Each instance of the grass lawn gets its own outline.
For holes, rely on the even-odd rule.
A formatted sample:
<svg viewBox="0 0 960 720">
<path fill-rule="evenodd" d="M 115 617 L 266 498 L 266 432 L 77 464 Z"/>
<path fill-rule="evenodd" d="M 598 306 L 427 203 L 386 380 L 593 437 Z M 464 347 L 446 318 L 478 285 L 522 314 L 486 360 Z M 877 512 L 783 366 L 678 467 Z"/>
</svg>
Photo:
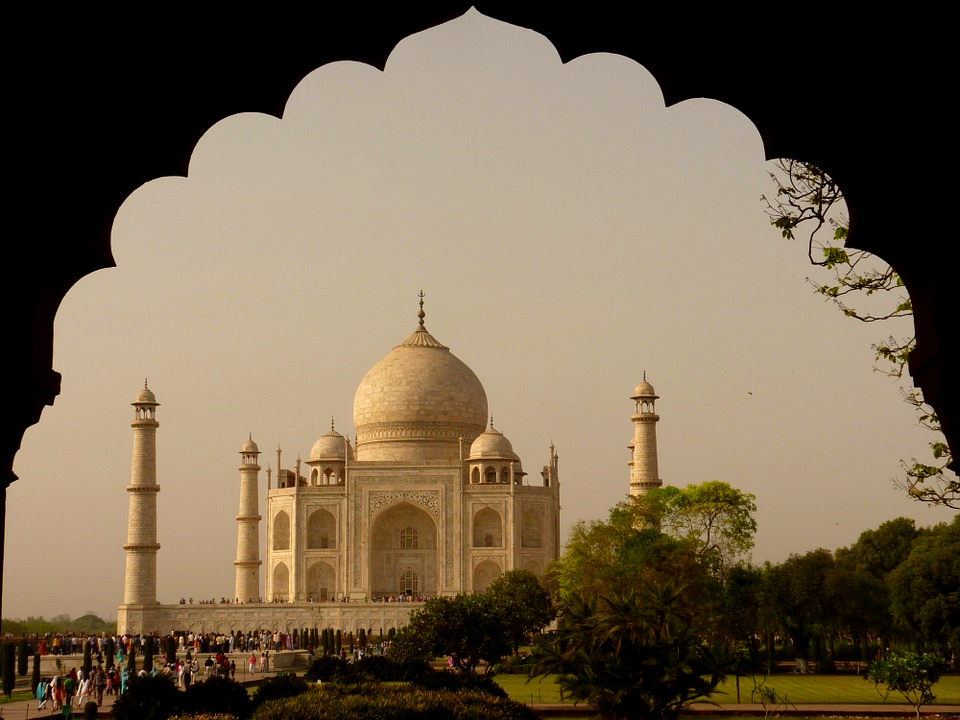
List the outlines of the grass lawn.
<svg viewBox="0 0 960 720">
<path fill-rule="evenodd" d="M 784 674 L 767 677 L 765 686 L 774 690 L 792 704 L 829 703 L 871 704 L 883 701 L 872 684 L 860 676 L 846 675 L 810 675 L 806 676 Z M 524 675 L 498 675 L 494 678 L 507 692 L 512 699 L 525 703 L 560 703 L 559 689 L 553 676 L 534 679 L 528 683 Z M 934 688 L 934 693 L 937 697 L 935 704 L 960 704 L 960 675 L 943 676 Z M 710 700 L 722 705 L 736 702 L 735 680 L 730 677 Z M 754 686 L 752 677 L 740 677 L 741 703 L 760 702 L 751 699 L 751 692 Z M 905 702 L 901 696 L 891 693 L 888 703 L 900 704 Z M 764 676 L 757 676 L 755 681 L 759 684 L 764 681 Z"/>
<path fill-rule="evenodd" d="M 7 703 L 33 699 L 33 694 L 28 690 L 15 690 L 9 699 L 5 694 L 0 693 L 0 705 Z"/>
</svg>

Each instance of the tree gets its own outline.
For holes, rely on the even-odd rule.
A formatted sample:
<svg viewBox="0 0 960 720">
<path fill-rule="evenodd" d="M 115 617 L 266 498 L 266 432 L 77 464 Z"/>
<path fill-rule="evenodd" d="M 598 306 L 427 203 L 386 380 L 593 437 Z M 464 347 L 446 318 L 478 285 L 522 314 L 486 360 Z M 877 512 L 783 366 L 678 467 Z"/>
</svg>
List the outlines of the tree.
<svg viewBox="0 0 960 720">
<path fill-rule="evenodd" d="M 26 638 L 22 638 L 18 641 L 17 648 L 17 673 L 20 677 L 26 675 L 28 667 L 28 644 Z"/>
<path fill-rule="evenodd" d="M 514 655 L 519 656 L 519 646 L 527 641 L 528 636 L 540 633 L 556 616 L 556 610 L 547 592 L 533 573 L 527 570 L 518 569 L 506 572 L 492 583 L 486 592 L 492 596 L 495 606 L 506 622 Z"/>
<path fill-rule="evenodd" d="M 945 661 L 940 655 L 911 652 L 892 652 L 887 659 L 874 661 L 868 667 L 866 678 L 874 683 L 880 693 L 879 686 L 884 685 L 886 690 L 881 694 L 885 701 L 891 691 L 900 693 L 915 709 L 917 720 L 919 720 L 921 705 L 932 703 L 935 698 L 932 688 L 939 678 L 946 665 Z"/>
<path fill-rule="evenodd" d="M 874 530 L 867 530 L 861 533 L 856 543 L 848 548 L 839 549 L 836 554 L 837 560 L 851 560 L 857 569 L 864 570 L 884 580 L 889 573 L 908 557 L 914 543 L 922 532 L 916 528 L 914 519 L 901 517 L 883 523 Z"/>
<path fill-rule="evenodd" d="M 824 630 L 828 621 L 827 600 L 827 574 L 835 565 L 830 551 L 819 549 L 801 555 L 793 554 L 781 565 L 767 565 L 766 574 L 767 586 L 772 609 L 779 623 L 790 637 L 794 647 L 796 672 L 806 673 L 808 668 L 810 642 Z"/>
<path fill-rule="evenodd" d="M 890 574 L 891 611 L 897 625 L 933 647 L 945 650 L 947 655 L 956 656 L 960 651 L 960 515 L 948 524 L 939 524 L 930 531 L 919 536 L 906 559 Z"/>
<path fill-rule="evenodd" d="M 427 601 L 422 609 L 413 612 L 408 623 L 398 632 L 390 652 L 399 660 L 430 660 L 439 656 L 448 656 L 457 670 L 473 674 L 481 663 L 487 663 L 487 671 L 512 649 L 505 620 L 499 612 L 492 596 L 485 593 L 471 595 L 459 595 L 453 598 L 441 597 Z"/>
<path fill-rule="evenodd" d="M 753 546 L 757 525 L 753 515 L 756 511 L 755 496 L 741 491 L 724 482 L 710 481 L 698 485 L 692 484 L 682 489 L 670 486 L 657 488 L 638 498 L 638 502 L 658 506 L 660 530 L 674 537 L 692 542 L 701 560 L 717 574 L 723 576 L 739 560 L 748 554 Z"/>
<path fill-rule="evenodd" d="M 720 482 L 710 482 L 681 489 L 669 487 L 656 490 L 620 503 L 612 509 L 608 521 L 578 522 L 571 531 L 563 557 L 549 572 L 556 582 L 561 599 L 572 594 L 596 597 L 609 593 L 610 588 L 624 582 L 644 581 L 656 585 L 669 577 L 678 578 L 691 600 L 703 601 L 703 594 L 717 591 L 710 584 L 720 581 L 739 556 L 751 548 L 756 525 L 752 515 L 756 509 L 753 497 Z"/>
<path fill-rule="evenodd" d="M 0 649 L 0 669 L 2 669 L 2 689 L 4 694 L 9 698 L 12 694 L 15 683 L 15 645 L 11 642 L 5 642 Z"/>
<path fill-rule="evenodd" d="M 845 316 L 869 323 L 912 317 L 912 305 L 900 277 L 889 265 L 868 253 L 844 246 L 850 231 L 849 220 L 840 213 L 844 198 L 839 186 L 821 169 L 810 163 L 794 160 L 779 160 L 776 172 L 769 174 L 777 188 L 774 199 L 763 197 L 772 224 L 780 230 L 782 237 L 793 240 L 803 230 L 810 263 L 830 271 L 830 279 L 826 282 L 810 281 L 818 293 L 835 303 Z M 930 445 L 933 461 L 924 464 L 913 457 L 910 462 L 901 461 L 904 477 L 895 479 L 895 484 L 917 500 L 960 509 L 960 479 L 947 477 L 944 472 L 952 459 L 949 448 L 944 440 L 936 413 L 925 403 L 919 389 L 902 390 L 903 398 L 917 411 L 919 422 L 939 436 Z M 876 360 L 882 363 L 882 372 L 901 379 L 915 345 L 915 335 L 896 337 L 890 336 L 874 345 Z"/>
<path fill-rule="evenodd" d="M 609 597 L 586 600 L 573 596 L 563 602 L 556 639 L 538 644 L 533 676 L 557 674 L 559 684 L 570 697 L 588 702 L 605 718 L 629 720 L 672 720 L 688 703 L 710 696 L 723 677 L 692 624 L 672 612 L 678 592 L 659 593 L 630 588 L 623 591 L 617 590 Z"/>
<path fill-rule="evenodd" d="M 41 677 L 40 671 L 41 661 L 41 657 L 39 653 L 34 653 L 33 657 L 31 679 L 31 694 L 35 696 Z"/>
<path fill-rule="evenodd" d="M 560 611 L 556 636 L 541 638 L 536 647 L 534 674 L 559 673 L 559 683 L 571 697 L 589 701 L 606 718 L 673 718 L 687 702 L 709 695 L 724 674 L 706 641 L 719 633 L 722 605 L 717 556 L 712 549 L 717 527 L 711 519 L 699 524 L 689 501 L 693 493 L 667 491 L 629 500 L 612 508 L 608 521 L 578 524 L 572 532 L 563 556 L 551 571 L 558 588 Z M 674 518 L 671 513 L 686 513 L 685 518 Z M 673 534 L 660 531 L 668 524 Z"/>
</svg>

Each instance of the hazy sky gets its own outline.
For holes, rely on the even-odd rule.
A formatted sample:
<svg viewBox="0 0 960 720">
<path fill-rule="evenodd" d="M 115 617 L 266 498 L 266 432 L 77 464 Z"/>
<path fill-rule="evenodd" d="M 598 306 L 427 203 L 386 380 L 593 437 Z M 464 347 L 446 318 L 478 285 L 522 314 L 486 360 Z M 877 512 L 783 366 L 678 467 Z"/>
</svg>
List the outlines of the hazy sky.
<svg viewBox="0 0 960 720">
<path fill-rule="evenodd" d="M 560 455 L 562 525 L 600 517 L 627 492 L 632 390 L 645 373 L 660 395 L 658 436 L 662 479 L 677 486 L 719 478 L 757 496 L 759 529 L 754 561 L 783 560 L 789 553 L 845 545 L 885 520 L 906 514 L 927 526 L 954 516 L 910 501 L 890 485 L 901 457 L 925 457 L 928 438 L 890 379 L 872 371 L 871 344 L 888 331 L 848 320 L 810 291 L 804 245 L 781 240 L 763 213 L 760 196 L 772 189 L 758 133 L 736 109 L 708 99 L 664 108 L 659 87 L 643 67 L 616 55 L 591 55 L 563 65 L 546 38 L 474 13 L 407 39 L 396 48 L 383 72 L 357 63 L 328 64 L 304 78 L 280 119 L 250 113 L 227 118 L 209 130 L 192 155 L 188 178 L 163 178 L 139 188 L 122 207 L 112 230 L 117 267 L 86 277 L 67 295 L 56 320 L 55 369 L 63 374 L 62 394 L 25 437 L 8 494 L 3 614 L 10 617 L 91 611 L 113 618 L 122 596 L 133 410 L 129 404 L 147 377 L 159 401 L 159 600 L 233 596 L 240 446 L 250 432 L 273 467 L 278 442 L 289 468 L 331 424 L 353 437 L 352 402 L 361 376 L 416 327 L 417 292 L 426 292 L 426 328 L 472 368 L 484 384 L 495 420 L 535 477 L 553 440 Z"/>
</svg>

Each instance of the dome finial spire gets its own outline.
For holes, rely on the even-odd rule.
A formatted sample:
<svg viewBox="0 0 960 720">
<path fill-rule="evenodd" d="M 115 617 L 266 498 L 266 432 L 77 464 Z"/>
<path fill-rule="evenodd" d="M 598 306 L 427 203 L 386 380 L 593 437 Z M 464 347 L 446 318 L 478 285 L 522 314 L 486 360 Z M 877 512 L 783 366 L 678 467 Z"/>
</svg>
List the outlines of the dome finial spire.
<svg viewBox="0 0 960 720">
<path fill-rule="evenodd" d="M 419 295 L 419 309 L 418 313 L 419 323 L 420 328 L 425 329 L 424 321 L 425 313 L 423 309 L 424 303 L 424 294 L 421 288 Z"/>
<path fill-rule="evenodd" d="M 334 416 L 331 416 L 331 432 L 334 432 L 335 430 Z"/>
</svg>

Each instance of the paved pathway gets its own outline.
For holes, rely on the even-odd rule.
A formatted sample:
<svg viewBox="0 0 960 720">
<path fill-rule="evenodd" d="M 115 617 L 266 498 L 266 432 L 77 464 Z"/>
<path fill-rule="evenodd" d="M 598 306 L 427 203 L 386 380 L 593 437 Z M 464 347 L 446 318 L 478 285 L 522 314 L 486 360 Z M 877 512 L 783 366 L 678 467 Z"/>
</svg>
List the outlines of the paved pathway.
<svg viewBox="0 0 960 720">
<path fill-rule="evenodd" d="M 29 720 L 41 717 L 45 720 L 63 718 L 62 711 L 53 712 L 49 700 L 45 710 L 38 710 L 36 700 L 9 703 L 0 705 L 0 720 Z M 100 709 L 99 717 L 108 718 L 113 704 L 114 696 L 105 696 L 103 704 Z M 73 707 L 73 718 L 82 718 L 82 708 Z"/>
</svg>

